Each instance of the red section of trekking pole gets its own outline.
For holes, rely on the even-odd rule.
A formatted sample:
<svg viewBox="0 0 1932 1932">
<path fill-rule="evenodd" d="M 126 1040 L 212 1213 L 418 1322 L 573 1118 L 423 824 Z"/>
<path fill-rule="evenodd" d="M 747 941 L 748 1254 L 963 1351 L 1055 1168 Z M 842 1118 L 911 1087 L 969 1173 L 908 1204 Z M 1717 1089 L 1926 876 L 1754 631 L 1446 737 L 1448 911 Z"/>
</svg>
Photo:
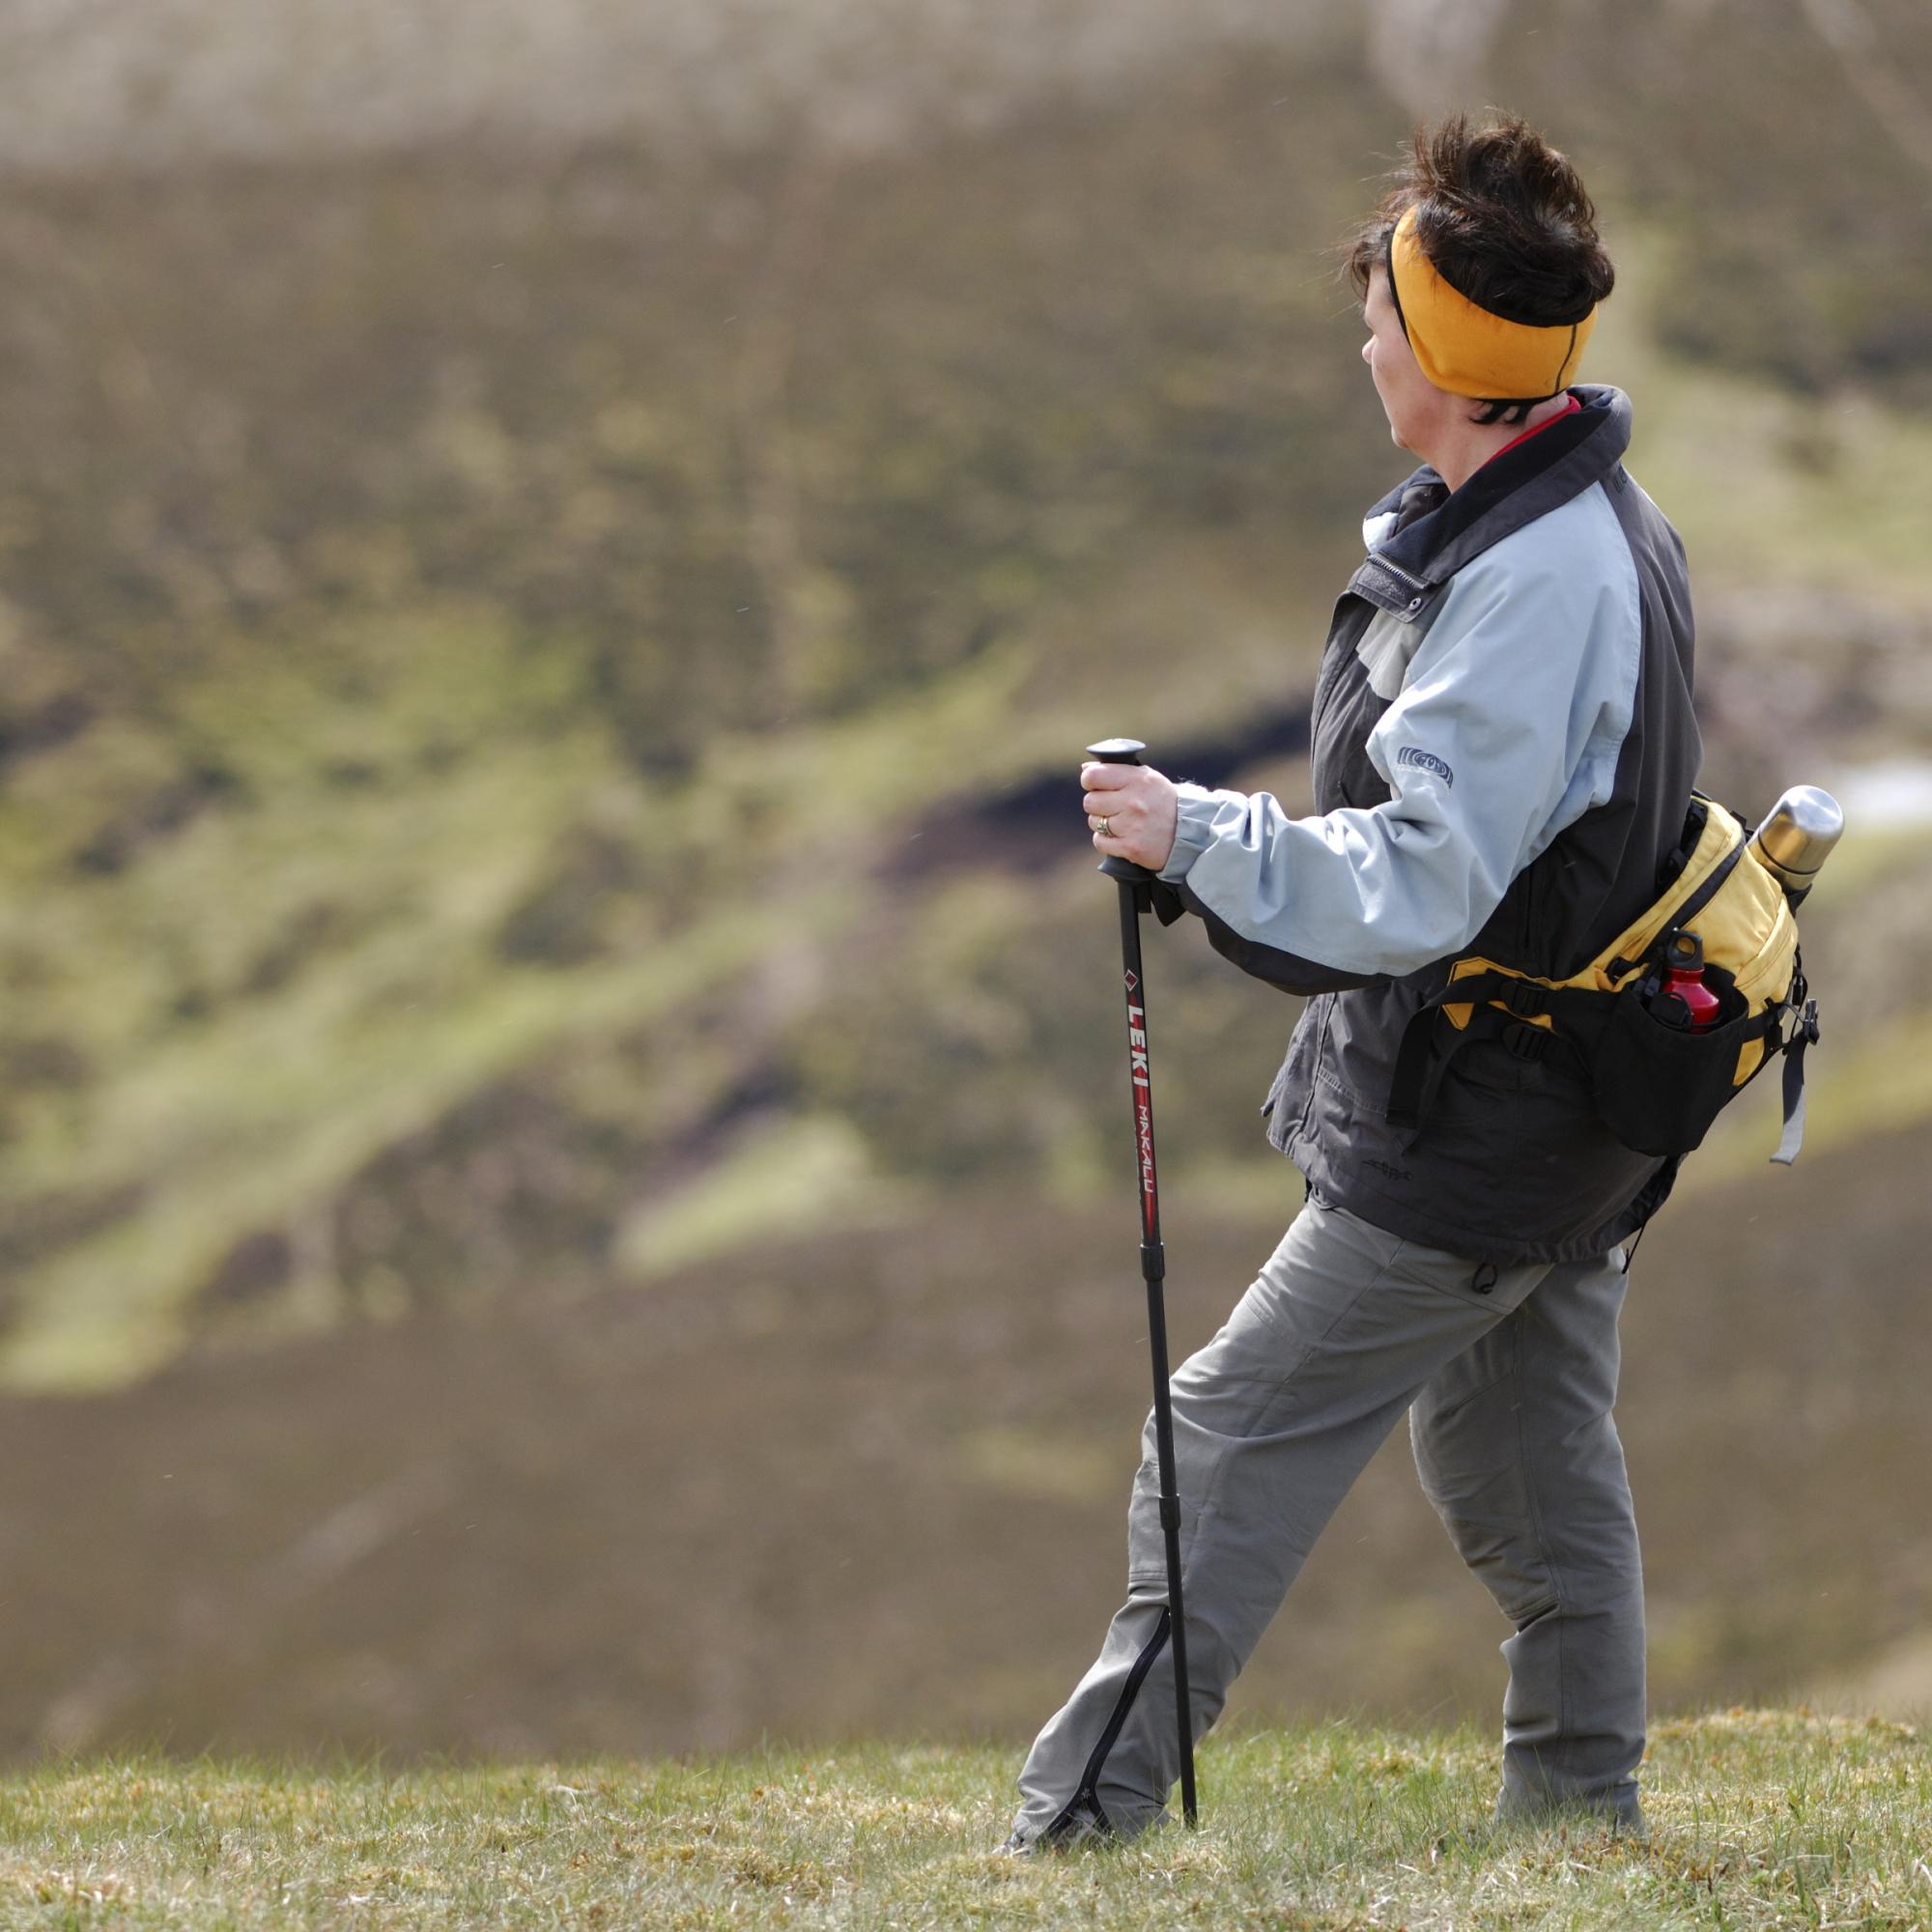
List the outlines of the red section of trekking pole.
<svg viewBox="0 0 1932 1932">
<path fill-rule="evenodd" d="M 1198 1822 L 1179 1541 L 1180 1511 L 1176 1475 L 1164 1299 L 1164 1252 L 1160 1232 L 1144 976 L 1140 941 L 1140 915 L 1151 908 L 1153 873 L 1122 858 L 1109 855 L 1098 868 L 1118 881 L 1131 1082 L 1142 1224 L 1141 1260 L 1147 1296 L 1159 1486 L 1159 1515 L 1164 1533 L 1183 1815 L 1190 1828 Z M 1104 763 L 1139 764 L 1142 742 L 1114 738 L 1086 748 L 1089 756 Z"/>
</svg>

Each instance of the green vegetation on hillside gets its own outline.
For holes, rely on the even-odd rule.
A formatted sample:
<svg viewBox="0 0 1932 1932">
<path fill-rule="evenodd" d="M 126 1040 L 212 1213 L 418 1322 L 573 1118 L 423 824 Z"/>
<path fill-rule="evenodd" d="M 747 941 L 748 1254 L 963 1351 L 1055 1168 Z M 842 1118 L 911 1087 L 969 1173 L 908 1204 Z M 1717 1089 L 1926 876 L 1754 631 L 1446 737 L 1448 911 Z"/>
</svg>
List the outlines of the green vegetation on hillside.
<svg viewBox="0 0 1932 1932">
<path fill-rule="evenodd" d="M 1358 510 L 1397 473 L 1332 257 L 1401 119 L 1345 34 L 1120 94 L 1038 103 L 999 129 L 869 157 L 780 143 L 724 156 L 610 142 L 511 156 L 479 143 L 380 157 L 20 178 L 0 220 L 0 1383 L 46 1390 L 124 1384 L 197 1346 L 643 1276 L 819 1215 L 894 1213 L 969 1178 L 1074 1201 L 1109 1186 L 1107 932 L 1070 787 L 1077 746 L 1114 729 L 1210 762 L 1303 710 L 1327 603 L 1355 551 Z M 1640 102 L 1592 19 L 1498 39 L 1496 86 L 1574 132 L 1626 266 L 1588 371 L 1637 391 L 1636 470 L 1686 531 L 1699 585 L 1710 781 L 1750 810 L 1794 778 L 1932 734 L 1932 685 L 1918 668 L 1932 585 L 1916 519 L 1932 469 L 1923 387 L 1924 196 L 1798 14 L 1760 18 L 1741 69 L 1719 8 L 1622 35 Z M 1253 1112 L 1294 1008 L 1212 962 L 1185 927 L 1159 951 L 1163 1122 L 1184 1164 L 1230 1201 L 1261 1193 Z M 1873 1001 L 1828 999 L 1885 908 L 1851 895 L 1850 846 L 1806 932 L 1828 1000 L 1819 1132 L 1912 1120 L 1932 1102 L 1925 1063 L 1855 1042 Z M 1269 754 L 1227 776 L 1298 796 L 1299 761 Z M 1768 278 L 1803 326 L 1767 333 Z M 1772 114 L 1813 144 L 1747 139 Z"/>
<path fill-rule="evenodd" d="M 1599 1928 L 1921 1927 L 1932 1915 L 1932 1763 L 1918 1733 L 1901 1725 L 1744 1710 L 1661 1724 L 1644 1772 L 1649 1839 L 1612 1838 L 1587 1821 L 1492 1827 L 1495 1745 L 1471 1735 L 1415 1736 L 1343 1725 L 1212 1741 L 1203 1753 L 1204 1828 L 1025 1861 L 993 1856 L 1009 1813 L 1013 1751 L 869 1746 L 831 1755 L 781 1751 L 687 1764 L 485 1764 L 395 1774 L 366 1767 L 129 1759 L 55 1761 L 0 1782 L 0 1926 L 128 1922 L 165 1927 L 326 1925 L 792 1927 L 1253 1925 L 1330 1932 Z"/>
<path fill-rule="evenodd" d="M 17 1552 L 0 1750 L 105 1749 L 145 1735 L 239 1749 L 327 1736 L 372 1748 L 641 1753 L 758 1738 L 1021 1730 L 1053 1706 L 1109 1607 L 1146 1375 L 1130 1229 L 1113 900 L 1083 840 L 1071 772 L 1081 743 L 1127 730 L 1176 771 L 1307 800 L 1298 738 L 1330 598 L 1358 554 L 1357 515 L 1406 465 L 1386 441 L 1333 255 L 1407 122 L 1375 44 L 1432 9 L 1321 10 L 1304 41 L 1153 62 L 884 151 L 849 151 L 775 122 L 732 148 L 544 134 L 542 117 L 396 149 L 10 173 L 0 227 L 0 1514 Z M 1910 143 L 1932 44 L 1920 0 L 1648 0 L 1597 8 L 1433 9 L 1489 50 L 1469 92 L 1543 119 L 1596 185 L 1621 276 L 1586 370 L 1634 394 L 1634 470 L 1684 530 L 1693 559 L 1707 782 L 1749 815 L 1785 784 L 1931 747 L 1932 206 Z M 1932 1456 L 1916 1351 L 1932 1094 L 1932 1021 L 1912 962 L 1932 944 L 1924 830 L 1857 826 L 1804 918 L 1824 1009 L 1804 1161 L 1768 1172 L 1776 1105 L 1762 1082 L 1699 1153 L 1634 1269 L 1623 1411 L 1650 1568 L 1653 1681 L 1668 1702 L 1762 1697 L 1918 1654 L 1932 1562 L 1898 1513 Z M 1370 1470 L 1240 1687 L 1253 1711 L 1488 1711 L 1501 1627 L 1448 1551 L 1397 1444 Z M 1299 1201 L 1255 1115 L 1297 1007 L 1226 968 L 1186 923 L 1148 943 L 1177 1348 L 1208 1334 Z M 1703 1905 L 1755 1911 L 1823 1848 L 1747 1834 Z M 783 1901 L 710 1861 L 694 1826 L 680 1911 Z M 25 1912 L 81 1917 L 78 1868 L 51 1850 L 25 1870 Z M 141 14 L 134 0 L 91 13 L 70 84 Z M 212 41 L 181 71 L 260 79 L 205 10 Z M 830 1913 L 858 1877 L 810 1841 Z M 525 8 L 554 52 L 589 14 Z M 1046 1911 L 1029 1877 L 967 1905 Z M 665 1805 L 736 1804 L 685 1771 Z M 1087 4 L 1111 45 L 1141 16 Z M 325 89 L 355 69 L 287 57 Z M 66 28 L 0 35 L 44 55 Z M 377 1834 L 371 1872 L 413 1869 Z"/>
</svg>

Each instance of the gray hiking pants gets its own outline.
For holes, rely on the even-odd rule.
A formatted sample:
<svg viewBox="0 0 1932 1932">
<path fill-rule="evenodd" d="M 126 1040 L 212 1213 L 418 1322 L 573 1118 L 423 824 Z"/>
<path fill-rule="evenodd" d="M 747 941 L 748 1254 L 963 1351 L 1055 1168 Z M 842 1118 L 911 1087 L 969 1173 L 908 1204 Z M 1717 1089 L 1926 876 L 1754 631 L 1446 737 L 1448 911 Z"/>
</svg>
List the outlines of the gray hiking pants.
<svg viewBox="0 0 1932 1932">
<path fill-rule="evenodd" d="M 1621 1445 L 1611 1417 L 1620 1359 L 1616 1323 L 1625 1290 L 1620 1250 L 1588 1262 L 1497 1267 L 1393 1236 L 1344 1209 L 1312 1197 L 1217 1336 L 1172 1377 L 1193 1730 L 1208 1729 L 1330 1515 L 1406 1408 L 1421 1481 L 1460 1552 L 1517 1629 L 1502 1648 L 1508 1662 L 1500 1814 L 1570 1802 L 1640 1826 L 1635 1776 L 1646 1730 L 1640 1555 Z M 1093 1667 L 1037 1739 L 1018 1780 L 1023 1802 L 1013 1829 L 1022 1840 L 1101 1827 L 1131 1836 L 1160 1818 L 1179 1770 L 1152 1416 L 1129 1507 L 1129 1590 Z"/>
</svg>

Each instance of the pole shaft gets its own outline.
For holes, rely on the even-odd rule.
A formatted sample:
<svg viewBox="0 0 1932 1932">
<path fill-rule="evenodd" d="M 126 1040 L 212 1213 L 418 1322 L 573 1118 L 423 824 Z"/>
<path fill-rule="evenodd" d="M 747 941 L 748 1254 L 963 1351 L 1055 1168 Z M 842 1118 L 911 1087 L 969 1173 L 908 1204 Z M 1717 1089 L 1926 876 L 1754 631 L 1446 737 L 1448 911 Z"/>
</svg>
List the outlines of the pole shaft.
<svg viewBox="0 0 1932 1932">
<path fill-rule="evenodd" d="M 1140 914 L 1149 900 L 1146 882 L 1122 878 L 1119 887 L 1130 1071 L 1142 1219 L 1141 1260 L 1147 1298 L 1161 1520 L 1165 1545 L 1183 1817 L 1190 1828 L 1198 1822 L 1179 1539 L 1180 1513 L 1176 1471 L 1164 1295 L 1164 1252 L 1160 1230 L 1144 974 L 1140 939 Z"/>
</svg>

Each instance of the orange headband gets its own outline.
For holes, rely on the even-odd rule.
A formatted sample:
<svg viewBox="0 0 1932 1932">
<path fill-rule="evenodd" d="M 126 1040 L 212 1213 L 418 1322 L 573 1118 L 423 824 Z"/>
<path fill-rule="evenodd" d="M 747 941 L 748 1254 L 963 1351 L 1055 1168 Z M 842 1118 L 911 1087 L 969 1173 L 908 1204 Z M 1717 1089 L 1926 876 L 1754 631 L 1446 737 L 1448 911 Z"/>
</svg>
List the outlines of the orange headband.
<svg viewBox="0 0 1932 1932">
<path fill-rule="evenodd" d="M 1578 324 L 1543 327 L 1513 323 L 1476 304 L 1457 291 L 1429 261 L 1414 231 L 1413 205 L 1400 218 L 1390 239 L 1389 268 L 1396 299 L 1411 350 L 1424 376 L 1437 388 L 1474 399 L 1546 399 L 1562 391 L 1573 380 L 1597 317 L 1595 307 Z"/>
</svg>

